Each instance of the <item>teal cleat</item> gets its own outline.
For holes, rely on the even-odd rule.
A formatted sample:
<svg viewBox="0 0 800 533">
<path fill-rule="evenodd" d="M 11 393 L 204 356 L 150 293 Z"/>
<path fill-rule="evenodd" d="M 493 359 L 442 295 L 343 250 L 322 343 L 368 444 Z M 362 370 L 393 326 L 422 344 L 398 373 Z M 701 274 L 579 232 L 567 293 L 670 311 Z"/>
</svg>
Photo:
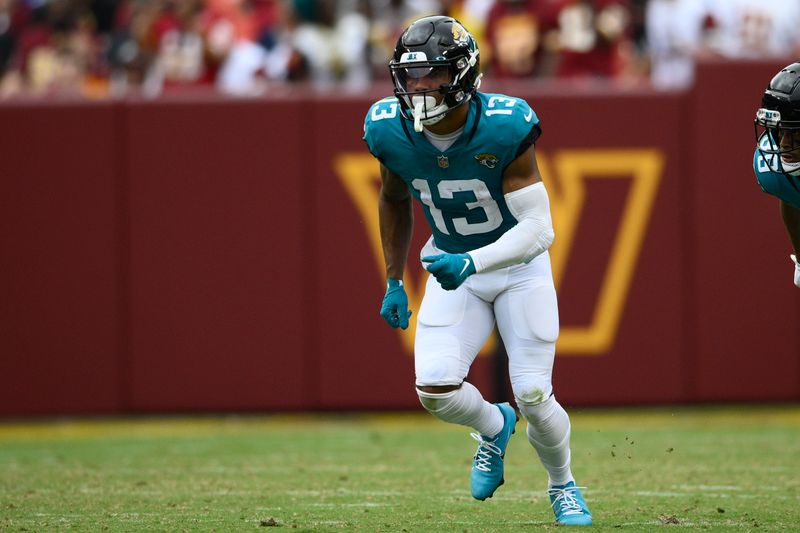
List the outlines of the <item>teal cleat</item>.
<svg viewBox="0 0 800 533">
<path fill-rule="evenodd" d="M 482 500 L 492 497 L 496 489 L 504 483 L 504 454 L 511 436 L 515 431 L 515 426 L 518 418 L 514 409 L 507 403 L 496 404 L 503 416 L 505 422 L 501 431 L 495 436 L 491 438 L 471 432 L 472 437 L 479 442 L 473 463 L 471 475 L 471 494 L 475 499 Z"/>
<path fill-rule="evenodd" d="M 560 525 L 566 525 L 585 526 L 592 525 L 592 516 L 578 486 L 575 485 L 574 480 L 564 485 L 554 486 L 548 489 L 548 492 L 555 515 L 556 521 Z"/>
</svg>

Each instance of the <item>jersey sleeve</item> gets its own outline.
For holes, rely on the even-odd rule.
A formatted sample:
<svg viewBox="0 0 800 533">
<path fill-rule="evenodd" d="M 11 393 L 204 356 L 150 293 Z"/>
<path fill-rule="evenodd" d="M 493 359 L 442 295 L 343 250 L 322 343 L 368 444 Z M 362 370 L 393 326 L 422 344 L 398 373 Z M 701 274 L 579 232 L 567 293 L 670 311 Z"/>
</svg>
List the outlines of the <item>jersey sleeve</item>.
<svg viewBox="0 0 800 533">
<path fill-rule="evenodd" d="M 536 142 L 541 135 L 542 132 L 540 124 L 538 122 L 532 126 L 527 135 L 522 141 L 517 149 L 515 159 L 527 150 L 530 146 L 535 145 Z"/>
<path fill-rule="evenodd" d="M 533 109 L 524 99 L 497 94 L 487 95 L 484 112 L 485 119 L 491 123 L 490 129 L 497 134 L 496 141 L 504 147 L 507 164 L 516 159 L 531 146 L 535 144 L 542 132 L 539 118 Z"/>
<path fill-rule="evenodd" d="M 395 97 L 388 97 L 374 103 L 369 109 L 366 115 L 364 125 L 364 133 L 363 140 L 366 142 L 368 149 L 373 156 L 382 161 L 384 157 L 382 147 L 387 144 L 381 140 L 386 134 L 386 126 L 390 120 L 396 118 L 399 112 L 399 105 Z"/>
<path fill-rule="evenodd" d="M 770 172 L 767 162 L 761 152 L 757 148 L 754 153 L 753 164 L 753 168 L 756 179 L 763 192 L 770 194 L 775 194 L 775 184 L 774 173 Z"/>
<path fill-rule="evenodd" d="M 522 137 L 516 149 L 515 155 L 515 159 L 527 150 L 530 146 L 534 145 L 542 133 L 540 121 L 538 117 L 534 111 L 526 101 L 522 99 L 518 99 L 516 106 L 515 112 L 522 116 L 523 120 L 518 122 L 519 128 L 518 134 Z"/>
<path fill-rule="evenodd" d="M 779 192 L 779 178 L 783 176 L 771 170 L 770 166 L 775 164 L 774 160 L 778 156 L 767 154 L 766 156 L 756 147 L 753 160 L 753 168 L 756 179 L 763 192 L 777 196 Z"/>
</svg>

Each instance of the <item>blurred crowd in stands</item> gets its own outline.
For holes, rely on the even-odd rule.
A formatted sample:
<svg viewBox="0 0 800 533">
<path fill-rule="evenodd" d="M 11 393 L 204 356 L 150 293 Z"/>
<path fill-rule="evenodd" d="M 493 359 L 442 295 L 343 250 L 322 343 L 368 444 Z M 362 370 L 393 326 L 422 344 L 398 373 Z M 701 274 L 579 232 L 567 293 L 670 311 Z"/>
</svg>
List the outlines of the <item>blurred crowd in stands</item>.
<svg viewBox="0 0 800 533">
<path fill-rule="evenodd" d="M 676 89 L 690 84 L 697 58 L 788 58 L 800 56 L 800 0 L 0 0 L 0 96 L 74 94 L 95 98 L 112 98 L 134 93 L 149 96 L 194 88 L 210 88 L 233 95 L 256 95 L 304 82 L 316 88 L 361 91 L 375 80 L 388 80 L 387 63 L 401 30 L 413 19 L 430 14 L 447 14 L 459 19 L 478 39 L 484 73 L 493 79 L 598 79 Z"/>
</svg>

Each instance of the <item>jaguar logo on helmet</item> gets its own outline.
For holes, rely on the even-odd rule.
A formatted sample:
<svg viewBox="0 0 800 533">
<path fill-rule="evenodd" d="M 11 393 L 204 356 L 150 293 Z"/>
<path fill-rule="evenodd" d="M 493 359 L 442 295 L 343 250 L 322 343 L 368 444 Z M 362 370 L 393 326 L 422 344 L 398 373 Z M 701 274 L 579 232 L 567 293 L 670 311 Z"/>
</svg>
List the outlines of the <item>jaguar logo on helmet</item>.
<svg viewBox="0 0 800 533">
<path fill-rule="evenodd" d="M 458 23 L 454 21 L 451 28 L 454 41 L 458 43 L 466 43 L 469 39 L 469 35 L 465 28 Z"/>
</svg>

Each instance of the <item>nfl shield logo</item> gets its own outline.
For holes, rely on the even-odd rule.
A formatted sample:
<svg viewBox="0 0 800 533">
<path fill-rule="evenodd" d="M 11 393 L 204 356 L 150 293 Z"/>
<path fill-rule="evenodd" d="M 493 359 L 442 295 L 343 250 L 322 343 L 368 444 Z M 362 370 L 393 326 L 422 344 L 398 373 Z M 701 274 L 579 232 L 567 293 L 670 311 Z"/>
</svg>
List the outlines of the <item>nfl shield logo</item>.
<svg viewBox="0 0 800 533">
<path fill-rule="evenodd" d="M 442 168 L 448 168 L 449 166 L 449 161 L 447 156 L 441 155 L 437 157 L 439 167 Z"/>
</svg>

